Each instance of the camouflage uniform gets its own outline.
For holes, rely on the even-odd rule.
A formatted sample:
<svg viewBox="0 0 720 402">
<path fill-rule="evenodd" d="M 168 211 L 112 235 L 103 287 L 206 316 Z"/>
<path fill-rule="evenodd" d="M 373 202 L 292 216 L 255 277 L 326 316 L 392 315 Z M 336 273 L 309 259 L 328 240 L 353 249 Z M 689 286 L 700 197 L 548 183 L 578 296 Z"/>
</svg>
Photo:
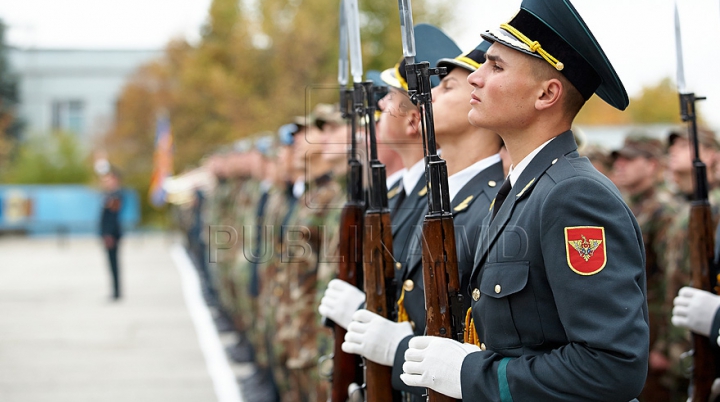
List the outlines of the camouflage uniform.
<svg viewBox="0 0 720 402">
<path fill-rule="evenodd" d="M 269 191 L 265 213 L 262 220 L 262 225 L 272 232 L 272 244 L 270 249 L 271 255 L 263 257 L 260 261 L 258 267 L 260 278 L 260 291 L 256 302 L 257 309 L 254 314 L 256 331 L 251 333 L 251 341 L 255 347 L 256 356 L 256 365 L 262 369 L 268 368 L 277 372 L 276 363 L 270 359 L 276 330 L 275 314 L 279 297 L 278 277 L 279 257 L 281 252 L 280 229 L 291 205 L 292 199 L 291 186 L 273 186 Z"/>
<path fill-rule="evenodd" d="M 647 286 L 647 297 L 650 333 L 649 335 L 651 355 L 648 374 L 640 400 L 646 401 L 666 401 L 671 399 L 678 382 L 673 371 L 668 372 L 657 365 L 664 359 L 671 360 L 667 346 L 667 336 L 669 321 L 666 296 L 666 278 L 668 262 L 666 253 L 670 228 L 679 207 L 670 192 L 658 183 L 657 177 L 662 170 L 661 162 L 664 152 L 664 146 L 660 140 L 650 137 L 643 133 L 630 133 L 625 139 L 623 147 L 612 152 L 609 156 L 613 163 L 612 176 L 621 190 L 626 203 L 634 215 L 642 232 L 644 249 Z"/>
<path fill-rule="evenodd" d="M 636 218 L 641 229 L 646 255 L 647 296 L 650 327 L 650 349 L 667 357 L 668 352 L 664 338 L 661 334 L 666 334 L 666 327 L 669 323 L 666 301 L 666 288 L 665 283 L 667 262 L 665 260 L 668 241 L 668 233 L 674 217 L 677 212 L 678 206 L 670 193 L 666 189 L 656 187 L 648 190 L 643 193 L 626 197 L 626 201 Z M 642 399 L 647 401 L 660 400 L 667 400 L 669 393 L 668 388 L 672 389 L 676 387 L 668 387 L 669 376 L 649 371 Z"/>
<path fill-rule="evenodd" d="M 292 183 L 288 183 L 284 188 L 277 187 L 271 192 L 267 207 L 267 212 L 263 220 L 265 227 L 270 226 L 273 230 L 273 254 L 268 260 L 259 266 L 261 282 L 261 288 L 258 303 L 259 309 L 257 313 L 259 332 L 256 348 L 259 352 L 256 356 L 256 363 L 259 368 L 267 368 L 271 373 L 278 389 L 281 394 L 288 390 L 287 381 L 288 375 L 285 363 L 287 359 L 287 354 L 283 345 L 277 342 L 277 334 L 284 324 L 277 318 L 285 290 L 284 285 L 287 281 L 286 265 L 282 263 L 283 241 L 283 226 L 287 224 L 300 202 L 292 194 Z"/>
<path fill-rule="evenodd" d="M 690 284 L 690 270 L 688 233 L 690 202 L 688 195 L 680 194 L 674 197 L 677 207 L 674 218 L 668 229 L 666 256 L 667 265 L 666 278 L 665 300 L 663 310 L 665 317 L 665 326 L 662 330 L 656 343 L 656 349 L 665 350 L 671 364 L 671 378 L 666 378 L 666 383 L 670 389 L 674 389 L 675 397 L 671 400 L 685 401 L 687 394 L 687 362 L 681 362 L 680 356 L 691 349 L 691 345 L 689 333 L 686 329 L 673 326 L 670 322 L 672 314 L 673 300 L 678 293 L 679 289 Z M 710 190 L 709 199 L 712 207 L 713 227 L 717 225 L 720 214 L 720 188 Z"/>
<path fill-rule="evenodd" d="M 288 223 L 288 231 L 283 234 L 284 243 L 281 266 L 276 275 L 278 284 L 282 289 L 276 316 L 278 330 L 276 339 L 280 360 L 285 359 L 285 373 L 278 378 L 278 373 L 274 373 L 283 402 L 317 401 L 322 402 L 327 400 L 329 388 L 327 382 L 320 379 L 317 368 L 319 353 L 317 342 L 319 331 L 328 331 L 321 328 L 320 319 L 317 312 L 318 272 L 320 261 L 335 252 L 328 249 L 327 243 L 333 235 L 326 230 L 331 226 L 337 230 L 339 211 L 329 213 L 332 209 L 341 207 L 342 203 L 337 204 L 338 194 L 345 195 L 338 183 L 326 175 L 315 180 L 302 196 Z"/>
<path fill-rule="evenodd" d="M 209 266 L 215 281 L 215 286 L 218 291 L 219 295 L 220 308 L 228 313 L 234 310 L 235 291 L 232 280 L 231 272 L 236 256 L 239 242 L 235 242 L 226 249 L 217 250 L 217 261 L 211 260 Z M 220 181 L 213 194 L 209 225 L 214 226 L 225 226 L 235 228 L 236 218 L 236 197 L 245 179 L 228 179 Z M 209 239 L 211 244 L 216 239 Z"/>
<path fill-rule="evenodd" d="M 260 194 L 260 182 L 255 179 L 246 179 L 238 192 L 235 201 L 235 220 L 234 227 L 238 233 L 237 242 L 231 280 L 234 291 L 233 310 L 236 327 L 241 331 L 252 331 L 252 302 L 249 292 L 251 255 L 253 248 L 256 208 Z"/>
</svg>

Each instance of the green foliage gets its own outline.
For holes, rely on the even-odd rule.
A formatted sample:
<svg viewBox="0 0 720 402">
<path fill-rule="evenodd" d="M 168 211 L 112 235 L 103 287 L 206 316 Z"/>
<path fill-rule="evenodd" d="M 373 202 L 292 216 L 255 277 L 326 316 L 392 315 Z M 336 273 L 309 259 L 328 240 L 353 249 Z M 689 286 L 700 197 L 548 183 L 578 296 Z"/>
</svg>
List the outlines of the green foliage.
<svg viewBox="0 0 720 402">
<path fill-rule="evenodd" d="M 664 123 L 677 124 L 681 123 L 678 91 L 673 81 L 669 78 L 664 78 L 656 84 L 644 87 L 638 95 L 630 99 L 630 104 L 625 112 L 614 109 L 596 96 L 591 98 L 578 115 L 575 121 L 576 124 L 598 125 L 633 124 L 651 124 Z M 702 118 L 698 113 L 698 119 L 702 122 Z"/>
<path fill-rule="evenodd" d="M 636 97 L 632 98 L 628 110 L 634 123 L 668 123 L 677 124 L 681 122 L 680 115 L 680 106 L 678 92 L 675 83 L 669 78 L 665 78 L 657 84 L 643 88 L 642 92 Z"/>
<path fill-rule="evenodd" d="M 5 43 L 5 25 L 0 19 L 0 170 L 6 163 L 15 143 L 19 138 L 22 127 L 22 122 L 17 117 L 17 113 L 16 108 L 19 101 L 18 92 L 18 84 L 17 77 L 10 72 L 7 56 L 8 47 Z"/>
<path fill-rule="evenodd" d="M 250 3 L 233 0 L 213 0 L 200 42 L 195 47 L 181 41 L 169 44 L 162 59 L 144 66 L 128 82 L 119 98 L 115 125 L 105 137 L 102 146 L 108 153 L 110 161 L 125 173 L 125 183 L 146 195 L 152 168 L 152 162 L 155 116 L 162 111 L 169 112 L 175 147 L 175 171 L 197 164 L 201 158 L 234 141 L 262 131 L 274 131 L 297 115 L 305 114 L 316 102 L 337 102 L 338 26 L 339 0 L 266 0 Z M 366 0 L 360 1 L 364 68 L 380 70 L 394 66 L 402 56 L 397 2 L 384 0 Z M 415 22 L 448 23 L 450 4 L 429 7 L 430 0 L 417 0 L 413 2 Z M 142 195 L 144 221 L 158 214 L 147 205 L 147 197 Z"/>
<path fill-rule="evenodd" d="M 0 175 L 0 182 L 16 184 L 54 184 L 87 183 L 92 179 L 93 173 L 90 165 L 84 157 L 85 153 L 76 137 L 72 134 L 64 133 L 58 133 L 46 138 L 29 140 L 18 146 L 17 154 L 9 163 L 6 169 Z"/>
</svg>

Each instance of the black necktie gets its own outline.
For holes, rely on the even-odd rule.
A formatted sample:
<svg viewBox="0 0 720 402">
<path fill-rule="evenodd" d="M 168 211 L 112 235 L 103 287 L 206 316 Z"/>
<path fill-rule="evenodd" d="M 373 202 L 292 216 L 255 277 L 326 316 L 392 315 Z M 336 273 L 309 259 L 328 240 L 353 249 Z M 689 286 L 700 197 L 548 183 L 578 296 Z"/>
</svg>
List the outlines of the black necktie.
<svg viewBox="0 0 720 402">
<path fill-rule="evenodd" d="M 396 188 L 398 189 L 398 193 L 397 195 L 398 199 L 396 200 L 394 210 L 396 210 L 400 208 L 403 202 L 406 197 L 406 193 L 404 189 L 402 179 L 401 179 L 399 184 Z"/>
<path fill-rule="evenodd" d="M 492 220 L 494 218 L 504 202 L 512 188 L 511 183 L 509 178 L 504 181 L 504 182 L 497 194 L 495 200 L 493 207 L 492 216 Z"/>
</svg>

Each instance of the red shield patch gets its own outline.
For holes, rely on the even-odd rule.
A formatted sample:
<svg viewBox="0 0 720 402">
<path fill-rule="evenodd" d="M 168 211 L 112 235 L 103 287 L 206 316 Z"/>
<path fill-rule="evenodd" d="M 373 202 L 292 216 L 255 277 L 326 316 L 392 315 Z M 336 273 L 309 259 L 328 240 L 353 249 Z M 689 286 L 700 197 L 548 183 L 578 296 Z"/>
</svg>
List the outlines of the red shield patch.
<svg viewBox="0 0 720 402">
<path fill-rule="evenodd" d="M 565 242 L 567 261 L 570 268 L 576 273 L 582 275 L 593 275 L 601 271 L 606 266 L 606 245 L 604 227 L 600 227 L 581 226 L 579 227 L 565 227 Z"/>
</svg>

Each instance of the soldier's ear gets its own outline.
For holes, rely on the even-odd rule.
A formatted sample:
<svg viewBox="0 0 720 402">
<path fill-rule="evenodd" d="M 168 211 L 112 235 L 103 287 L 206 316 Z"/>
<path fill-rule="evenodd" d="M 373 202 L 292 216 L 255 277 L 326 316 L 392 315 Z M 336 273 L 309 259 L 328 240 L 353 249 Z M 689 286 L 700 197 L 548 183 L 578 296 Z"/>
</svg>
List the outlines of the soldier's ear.
<svg viewBox="0 0 720 402">
<path fill-rule="evenodd" d="M 540 82 L 540 90 L 538 94 L 538 97 L 535 102 L 535 108 L 539 111 L 546 110 L 560 104 L 560 101 L 563 95 L 564 89 L 562 82 L 556 78 L 552 78 L 547 80 Z"/>
<path fill-rule="evenodd" d="M 421 136 L 421 121 L 422 117 L 420 113 L 416 108 L 413 108 L 408 111 L 408 113 L 406 117 L 408 122 L 406 133 L 407 137 L 414 138 Z"/>
</svg>

